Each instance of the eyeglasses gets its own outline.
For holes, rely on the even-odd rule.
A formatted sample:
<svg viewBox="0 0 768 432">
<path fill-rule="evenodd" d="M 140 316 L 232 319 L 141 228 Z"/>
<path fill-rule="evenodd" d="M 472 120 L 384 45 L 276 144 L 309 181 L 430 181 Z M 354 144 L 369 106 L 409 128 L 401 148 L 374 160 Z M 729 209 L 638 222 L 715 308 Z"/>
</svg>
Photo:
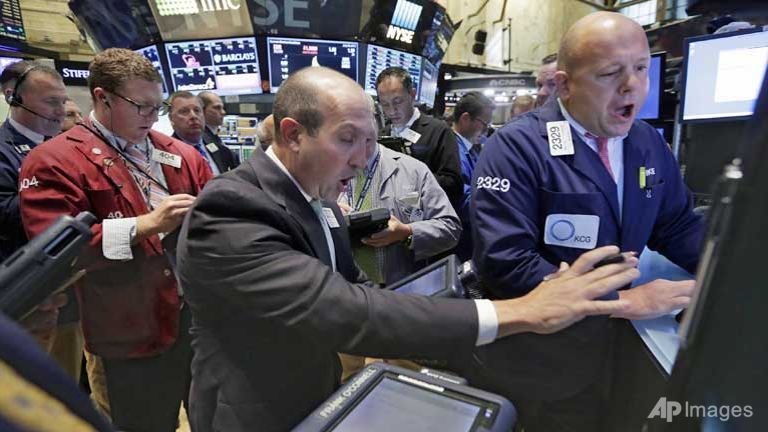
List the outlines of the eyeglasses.
<svg viewBox="0 0 768 432">
<path fill-rule="evenodd" d="M 160 115 L 164 115 L 168 113 L 169 108 L 169 104 L 164 101 L 159 105 L 153 105 L 141 104 L 129 98 L 119 94 L 120 93 L 112 92 L 111 93 L 135 106 L 139 115 L 146 117 L 150 116 L 157 112 L 159 116 Z"/>
<path fill-rule="evenodd" d="M 491 125 L 487 122 L 479 118 L 475 117 L 472 119 L 475 120 L 481 123 L 482 124 L 484 129 L 488 129 L 490 126 Z"/>
</svg>

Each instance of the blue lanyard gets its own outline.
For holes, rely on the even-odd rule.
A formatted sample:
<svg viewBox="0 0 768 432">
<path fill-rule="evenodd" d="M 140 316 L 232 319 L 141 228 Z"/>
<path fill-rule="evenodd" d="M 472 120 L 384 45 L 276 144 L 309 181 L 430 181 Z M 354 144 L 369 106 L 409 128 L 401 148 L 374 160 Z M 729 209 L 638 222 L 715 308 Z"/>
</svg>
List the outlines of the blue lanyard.
<svg viewBox="0 0 768 432">
<path fill-rule="evenodd" d="M 361 207 L 365 197 L 371 185 L 373 177 L 375 173 L 381 154 L 380 148 L 379 151 L 370 168 L 367 175 L 359 196 L 353 209 L 353 213 L 359 211 Z M 351 205 L 353 198 L 353 188 L 348 188 L 347 193 L 348 201 Z"/>
</svg>

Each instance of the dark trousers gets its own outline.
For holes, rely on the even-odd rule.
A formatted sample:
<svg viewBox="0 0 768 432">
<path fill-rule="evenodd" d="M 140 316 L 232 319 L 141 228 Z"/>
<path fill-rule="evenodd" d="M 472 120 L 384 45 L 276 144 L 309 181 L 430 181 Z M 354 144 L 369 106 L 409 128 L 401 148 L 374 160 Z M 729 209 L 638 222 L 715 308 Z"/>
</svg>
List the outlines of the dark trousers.
<svg viewBox="0 0 768 432">
<path fill-rule="evenodd" d="M 606 404 L 604 387 L 601 379 L 575 395 L 561 400 L 551 401 L 529 401 L 521 400 L 513 402 L 519 413 L 518 429 L 527 432 L 597 432 L 602 430 L 602 417 L 604 413 L 603 409 Z"/>
<path fill-rule="evenodd" d="M 104 369 L 111 417 L 116 429 L 132 432 L 172 432 L 176 430 L 178 423 L 179 408 L 181 403 L 188 409 L 188 399 L 191 376 L 190 366 L 192 357 L 191 338 L 189 331 L 191 323 L 191 312 L 186 304 L 181 311 L 178 339 L 168 350 L 157 356 L 137 359 L 110 359 L 102 358 Z"/>
</svg>

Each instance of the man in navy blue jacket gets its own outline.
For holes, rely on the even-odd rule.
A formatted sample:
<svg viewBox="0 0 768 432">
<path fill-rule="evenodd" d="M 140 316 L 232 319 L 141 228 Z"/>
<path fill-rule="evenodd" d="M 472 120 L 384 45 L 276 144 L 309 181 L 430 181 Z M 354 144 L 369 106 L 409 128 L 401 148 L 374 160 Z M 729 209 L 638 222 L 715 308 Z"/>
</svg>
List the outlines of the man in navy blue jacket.
<svg viewBox="0 0 768 432">
<path fill-rule="evenodd" d="M 651 126 L 635 118 L 647 95 L 650 54 L 643 28 L 620 14 L 600 12 L 581 19 L 565 34 L 558 58 L 557 98 L 550 98 L 544 106 L 517 118 L 500 130 L 487 142 L 475 171 L 473 204 L 475 246 L 474 261 L 485 284 L 500 298 L 513 298 L 526 294 L 547 275 L 557 272 L 559 262 L 569 263 L 586 250 L 614 243 L 625 251 L 642 251 L 646 245 L 690 272 L 695 272 L 703 233 L 703 219 L 693 213 L 692 198 L 681 178 L 679 167 L 665 142 Z M 489 351 L 502 349 L 513 355 L 488 355 L 487 369 L 505 371 L 501 378 L 492 380 L 491 386 L 514 390 L 505 393 L 518 405 L 525 430 L 598 430 L 606 385 L 611 379 L 609 364 L 612 333 L 614 322 L 606 316 L 587 319 L 562 332 L 544 337 L 530 334 L 489 347 Z M 670 309 L 685 303 L 692 293 L 693 281 L 677 282 L 658 280 L 646 284 L 649 291 L 671 293 Z M 638 319 L 654 317 L 643 312 L 620 318 Z M 617 296 L 630 299 L 636 293 L 621 290 Z"/>
<path fill-rule="evenodd" d="M 21 66 L 13 65 L 9 67 L 25 67 L 18 75 L 9 100 L 11 107 L 9 118 L 0 127 L 0 262 L 26 243 L 27 239 L 22 226 L 19 209 L 19 188 L 34 187 L 34 179 L 28 179 L 24 184 L 19 184 L 19 173 L 22 161 L 29 151 L 48 137 L 58 134 L 65 115 L 66 90 L 60 74 L 52 68 L 30 62 L 24 62 Z"/>
</svg>

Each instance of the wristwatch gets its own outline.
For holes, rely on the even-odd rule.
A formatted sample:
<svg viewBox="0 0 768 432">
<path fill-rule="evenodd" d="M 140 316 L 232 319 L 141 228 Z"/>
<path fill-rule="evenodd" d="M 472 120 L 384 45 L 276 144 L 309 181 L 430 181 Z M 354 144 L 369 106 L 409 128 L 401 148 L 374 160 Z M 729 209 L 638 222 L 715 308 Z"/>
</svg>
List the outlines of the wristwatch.
<svg viewBox="0 0 768 432">
<path fill-rule="evenodd" d="M 406 247 L 410 249 L 412 248 L 413 236 L 414 235 L 410 235 L 406 238 L 405 243 Z"/>
</svg>

